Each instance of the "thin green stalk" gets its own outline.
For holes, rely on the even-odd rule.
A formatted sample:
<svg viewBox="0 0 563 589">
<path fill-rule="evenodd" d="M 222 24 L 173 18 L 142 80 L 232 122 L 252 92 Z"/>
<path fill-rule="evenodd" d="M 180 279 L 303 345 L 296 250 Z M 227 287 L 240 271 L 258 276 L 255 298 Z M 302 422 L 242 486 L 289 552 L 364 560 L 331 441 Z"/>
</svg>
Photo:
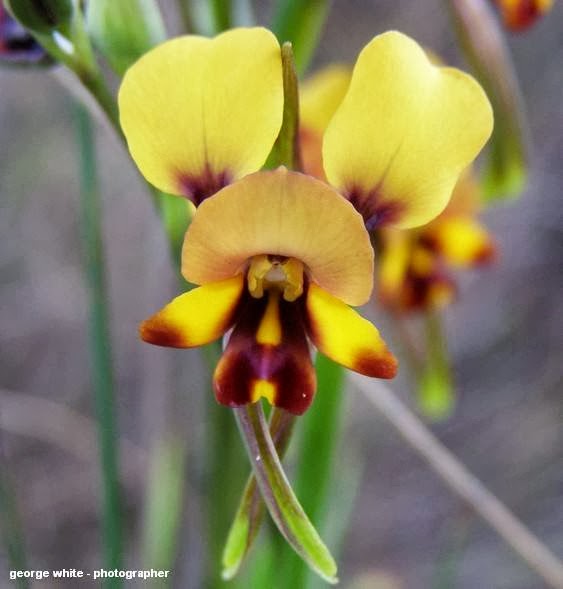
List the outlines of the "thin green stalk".
<svg viewBox="0 0 563 589">
<path fill-rule="evenodd" d="M 118 469 L 117 430 L 113 370 L 109 316 L 101 222 L 100 198 L 98 186 L 93 130 L 89 116 L 83 107 L 76 105 L 75 116 L 79 150 L 81 223 L 85 270 L 89 300 L 89 328 L 92 371 L 92 381 L 97 419 L 103 489 L 102 533 L 104 553 L 104 566 L 108 569 L 121 568 L 123 554 L 122 511 Z M 104 580 L 104 586 L 112 589 L 124 586 L 120 579 L 114 578 Z"/>
<path fill-rule="evenodd" d="M 452 379 L 445 332 L 442 319 L 438 312 L 429 311 L 425 314 L 424 322 L 427 358 L 418 376 L 418 399 L 419 405 L 424 415 L 434 420 L 443 420 L 451 414 L 455 405 L 455 397 Z"/>
<path fill-rule="evenodd" d="M 281 43 L 292 42 L 297 70 L 300 75 L 305 72 L 317 47 L 324 25 L 330 9 L 330 0 L 280 0 L 277 4 L 277 8 L 273 20 L 272 29 Z"/>
<path fill-rule="evenodd" d="M 23 571 L 27 570 L 27 563 L 25 543 L 23 528 L 17 504 L 16 496 L 5 464 L 0 464 L 0 529 L 10 570 Z M 16 589 L 30 589 L 30 583 L 28 579 L 20 578 L 15 581 Z"/>
<path fill-rule="evenodd" d="M 182 514 L 184 489 L 184 481 L 185 445 L 183 439 L 173 435 L 169 435 L 159 440 L 151 456 L 150 468 L 148 480 L 147 501 L 145 508 L 145 522 L 143 536 L 143 564 L 148 568 L 172 571 L 177 551 L 177 543 Z M 165 579 L 152 580 L 150 584 L 154 587 L 171 587 L 172 579 L 170 575 Z"/>
<path fill-rule="evenodd" d="M 301 420 L 301 433 L 294 487 L 304 509 L 317 527 L 322 527 L 327 510 L 327 505 L 333 472 L 334 453 L 337 443 L 341 426 L 344 374 L 343 368 L 318 352 L 316 363 L 318 383 L 314 404 Z M 284 547 L 280 552 L 281 557 L 277 564 L 287 587 L 306 587 L 310 575 L 308 567 L 291 551 Z"/>
<path fill-rule="evenodd" d="M 222 562 L 223 567 L 222 578 L 226 580 L 232 579 L 237 573 L 242 563 L 252 546 L 261 526 L 264 513 L 264 505 L 255 478 L 252 473 L 247 482 L 234 520 L 230 529 L 223 553 Z M 296 417 L 282 409 L 274 407 L 271 412 L 269 423 L 270 433 L 279 457 L 282 459 L 288 447 Z"/>
<path fill-rule="evenodd" d="M 231 0 L 208 0 L 210 7 L 213 26 L 214 29 L 217 33 L 228 29 L 232 27 L 232 11 Z"/>
<path fill-rule="evenodd" d="M 508 48 L 491 5 L 485 0 L 447 0 L 447 6 L 461 46 L 467 59 L 487 94 L 494 110 L 495 126 L 489 147 L 489 156 L 482 175 L 482 183 L 485 200 L 493 200 L 519 195 L 524 188 L 528 173 L 529 147 L 529 134 L 523 101 L 518 81 Z"/>
<path fill-rule="evenodd" d="M 284 98 L 282 125 L 279 135 L 268 159 L 267 167 L 275 167 L 283 165 L 292 170 L 302 170 L 302 165 L 299 144 L 299 88 L 292 47 L 291 43 L 287 42 L 281 46 Z"/>
<path fill-rule="evenodd" d="M 318 575 L 330 583 L 336 583 L 337 566 L 327 548 L 324 544 L 299 503 L 285 475 L 268 429 L 261 403 L 253 403 L 234 410 L 240 432 L 244 440 L 249 458 L 264 501 L 272 518 L 278 529 L 285 539 Z"/>
</svg>

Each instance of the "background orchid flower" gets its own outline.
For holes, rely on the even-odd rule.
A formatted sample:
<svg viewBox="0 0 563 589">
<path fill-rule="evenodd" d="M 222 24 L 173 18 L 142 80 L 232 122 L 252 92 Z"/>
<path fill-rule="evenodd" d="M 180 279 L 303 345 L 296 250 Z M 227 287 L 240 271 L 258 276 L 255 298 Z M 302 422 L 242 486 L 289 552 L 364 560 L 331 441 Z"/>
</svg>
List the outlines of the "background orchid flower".
<svg viewBox="0 0 563 589">
<path fill-rule="evenodd" d="M 490 263 L 495 257 L 496 249 L 493 240 L 488 231 L 476 218 L 480 208 L 480 187 L 472 171 L 468 170 L 462 175 L 455 188 L 450 202 L 444 211 L 432 222 L 420 228 L 405 231 L 394 229 L 384 229 L 378 233 L 379 241 L 378 290 L 380 299 L 385 306 L 396 311 L 409 311 L 438 309 L 453 301 L 457 293 L 455 280 L 451 273 L 452 269 L 476 267 Z"/>
<path fill-rule="evenodd" d="M 462 171 L 476 156 L 492 132 L 492 111 L 486 95 L 472 77 L 454 68 L 444 67 L 426 54 L 416 42 L 397 32 L 389 32 L 378 36 L 363 49 L 351 75 L 345 66 L 334 66 L 321 72 L 303 85 L 301 140 L 305 169 L 319 177 L 324 177 L 362 213 L 368 230 L 390 225 L 405 228 L 426 224 L 446 207 L 454 186 Z M 323 133 L 322 170 L 318 148 Z"/>
<path fill-rule="evenodd" d="M 302 413 L 311 403 L 317 385 L 308 347 L 308 340 L 334 361 L 363 374 L 383 378 L 394 377 L 397 367 L 396 360 L 388 350 L 375 327 L 347 306 L 366 304 L 372 289 L 373 251 L 361 217 L 350 204 L 326 184 L 305 175 L 281 168 L 271 172 L 257 172 L 223 189 L 200 206 L 187 232 L 184 244 L 182 271 L 186 279 L 201 286 L 177 298 L 141 326 L 141 337 L 150 343 L 175 347 L 200 346 L 215 340 L 234 327 L 214 376 L 214 386 L 218 402 L 231 406 L 239 406 L 265 397 L 273 404 L 296 414 Z"/>
</svg>

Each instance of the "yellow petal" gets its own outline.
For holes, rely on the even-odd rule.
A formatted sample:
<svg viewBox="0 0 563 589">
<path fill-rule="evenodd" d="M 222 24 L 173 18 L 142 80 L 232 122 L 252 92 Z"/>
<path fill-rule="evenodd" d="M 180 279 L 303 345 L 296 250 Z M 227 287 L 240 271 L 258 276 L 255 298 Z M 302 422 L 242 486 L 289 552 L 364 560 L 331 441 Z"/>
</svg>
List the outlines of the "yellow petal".
<svg viewBox="0 0 563 589">
<path fill-rule="evenodd" d="M 474 218 L 461 216 L 445 216 L 434 223 L 424 233 L 424 237 L 452 266 L 463 267 L 481 264 L 489 261 L 495 256 L 495 247 L 492 239 L 486 228 Z"/>
<path fill-rule="evenodd" d="M 300 124 L 308 130 L 322 134 L 342 101 L 350 84 L 351 74 L 351 68 L 341 65 L 331 65 L 321 70 L 303 82 L 300 89 Z"/>
<path fill-rule="evenodd" d="M 132 156 L 146 179 L 164 192 L 186 195 L 197 202 L 233 180 L 260 169 L 269 153 L 281 127 L 283 104 L 283 89 L 280 46 L 272 33 L 262 28 L 229 30 L 212 39 L 196 36 L 184 36 L 166 42 L 147 53 L 127 71 L 119 93 L 119 102 L 121 122 Z"/>
<path fill-rule="evenodd" d="M 362 212 L 369 227 L 386 222 L 405 228 L 425 224 L 440 213 L 446 205 L 459 175 L 477 155 L 491 134 L 493 121 L 491 106 L 481 87 L 472 77 L 456 69 L 433 66 L 425 53 L 415 41 L 397 32 L 388 32 L 373 39 L 362 51 L 355 66 L 349 91 L 326 131 L 323 148 L 324 167 L 328 180 L 339 190 L 350 198 Z"/>
<path fill-rule="evenodd" d="M 232 325 L 243 290 L 244 277 L 240 274 L 226 280 L 205 285 L 178 296 L 155 315 L 142 323 L 140 327 L 140 336 L 144 341 L 157 345 L 179 348 L 186 348 L 204 345 L 221 337 Z"/>
<path fill-rule="evenodd" d="M 312 279 L 328 291 L 350 304 L 359 305 L 367 301 L 372 290 L 373 267 L 373 251 L 361 217 L 349 202 L 324 183 L 299 173 L 281 168 L 277 170 L 252 174 L 223 189 L 200 206 L 186 234 L 182 256 L 182 273 L 188 281 L 198 284 L 221 280 L 244 270 L 251 257 L 262 254 L 270 254 L 296 258 L 304 263 Z"/>
<path fill-rule="evenodd" d="M 341 301 L 312 283 L 307 294 L 306 305 L 309 323 L 309 334 L 316 347 L 324 354 L 334 361 L 362 374 L 380 378 L 393 378 L 397 371 L 397 361 L 387 348 L 377 329 L 368 321 Z"/>
</svg>

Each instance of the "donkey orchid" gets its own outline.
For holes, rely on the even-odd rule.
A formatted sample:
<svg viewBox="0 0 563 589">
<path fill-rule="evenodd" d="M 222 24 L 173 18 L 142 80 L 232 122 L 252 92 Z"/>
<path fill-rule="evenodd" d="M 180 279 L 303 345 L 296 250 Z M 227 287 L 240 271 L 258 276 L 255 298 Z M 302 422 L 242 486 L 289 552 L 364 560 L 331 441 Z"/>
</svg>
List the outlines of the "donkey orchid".
<svg viewBox="0 0 563 589">
<path fill-rule="evenodd" d="M 143 56 L 126 74 L 119 96 L 122 124 L 131 153 L 146 178 L 162 190 L 187 197 L 199 208 L 186 234 L 182 257 L 183 277 L 201 286 L 177 298 L 141 325 L 141 338 L 153 344 L 175 347 L 195 347 L 216 340 L 233 328 L 214 376 L 215 394 L 221 403 L 235 407 L 266 397 L 271 403 L 299 415 L 311 404 L 316 384 L 308 346 L 309 340 L 328 357 L 357 372 L 388 379 L 396 375 L 397 361 L 387 349 L 376 328 L 347 306 L 367 303 L 373 287 L 373 254 L 367 229 L 391 223 L 404 228 L 427 222 L 444 209 L 459 173 L 475 157 L 491 133 L 492 113 L 482 89 L 472 78 L 454 69 L 434 67 L 414 40 L 394 31 L 377 37 L 360 53 L 348 92 L 329 123 L 324 139 L 324 170 L 333 187 L 310 176 L 282 169 L 260 172 L 281 127 L 283 95 L 280 46 L 271 33 L 262 28 L 230 30 L 213 39 L 189 36 L 167 42 Z"/>
<path fill-rule="evenodd" d="M 383 304 L 394 311 L 403 312 L 422 310 L 438 309 L 453 301 L 457 293 L 457 288 L 450 269 L 478 267 L 489 263 L 495 258 L 496 248 L 488 230 L 476 219 L 480 206 L 480 187 L 472 172 L 468 170 L 462 175 L 455 188 L 450 202 L 442 214 L 430 223 L 420 228 L 404 231 L 393 229 L 384 229 L 379 234 L 380 256 L 377 274 L 379 295 Z"/>
</svg>

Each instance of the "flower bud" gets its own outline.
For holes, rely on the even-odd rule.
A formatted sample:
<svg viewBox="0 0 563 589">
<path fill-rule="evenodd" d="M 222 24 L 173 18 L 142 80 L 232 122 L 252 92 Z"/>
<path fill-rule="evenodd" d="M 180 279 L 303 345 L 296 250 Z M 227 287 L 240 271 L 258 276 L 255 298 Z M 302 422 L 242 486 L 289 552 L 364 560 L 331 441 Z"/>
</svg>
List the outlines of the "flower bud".
<svg viewBox="0 0 563 589">
<path fill-rule="evenodd" d="M 72 0 L 5 0 L 6 7 L 22 26 L 34 32 L 42 34 L 50 34 L 55 30 L 69 24 L 73 14 L 74 8 Z"/>
<path fill-rule="evenodd" d="M 119 74 L 123 74 L 127 68 L 143 54 L 157 44 L 165 40 L 166 35 L 162 18 L 157 5 L 153 0 L 90 0 L 87 15 L 87 24 L 89 32 L 97 47 L 106 58 L 113 69 Z"/>
</svg>

